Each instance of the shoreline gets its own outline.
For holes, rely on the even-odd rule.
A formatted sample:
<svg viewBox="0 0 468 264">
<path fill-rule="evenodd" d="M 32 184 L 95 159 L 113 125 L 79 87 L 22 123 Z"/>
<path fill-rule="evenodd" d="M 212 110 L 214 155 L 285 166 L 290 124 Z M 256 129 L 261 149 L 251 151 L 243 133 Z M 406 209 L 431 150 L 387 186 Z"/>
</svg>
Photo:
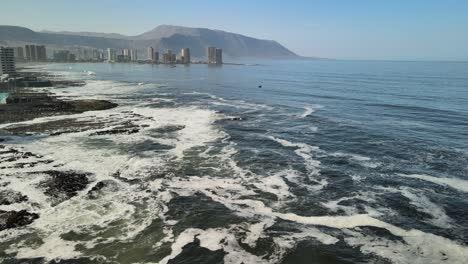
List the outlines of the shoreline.
<svg viewBox="0 0 468 264">
<path fill-rule="evenodd" d="M 117 107 L 118 104 L 105 100 L 88 99 L 70 100 L 59 99 L 54 93 L 49 91 L 45 93 L 34 89 L 30 87 L 15 88 L 15 92 L 11 93 L 6 104 L 0 104 L 0 124 L 6 124 L 27 121 L 42 117 L 76 114 L 91 111 L 105 110 Z M 87 83 L 83 81 L 61 80 L 49 80 L 50 74 L 47 72 L 24 71 L 19 73 L 21 77 L 33 77 L 40 78 L 49 83 L 49 86 L 44 87 L 40 86 L 40 88 L 52 87 L 83 86 Z"/>
</svg>

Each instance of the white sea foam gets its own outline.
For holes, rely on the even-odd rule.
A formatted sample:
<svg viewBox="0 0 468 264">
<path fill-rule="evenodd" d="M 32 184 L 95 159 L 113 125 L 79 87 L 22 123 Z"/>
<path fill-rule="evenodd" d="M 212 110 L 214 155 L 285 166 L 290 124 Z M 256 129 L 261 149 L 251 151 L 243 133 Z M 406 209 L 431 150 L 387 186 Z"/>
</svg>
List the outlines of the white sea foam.
<svg viewBox="0 0 468 264">
<path fill-rule="evenodd" d="M 441 206 L 437 205 L 429 200 L 426 196 L 419 191 L 406 187 L 401 187 L 400 190 L 401 194 L 410 199 L 410 203 L 416 207 L 420 211 L 428 214 L 432 216 L 432 219 L 429 220 L 430 223 L 441 228 L 447 229 L 452 227 L 453 220 L 445 214 L 445 210 Z"/>
<path fill-rule="evenodd" d="M 310 172 L 314 175 L 318 174 L 318 168 L 320 165 L 320 161 L 313 159 L 312 152 L 315 151 L 319 150 L 319 148 L 315 146 L 311 146 L 307 144 L 303 143 L 295 143 L 282 139 L 271 136 L 268 136 L 268 138 L 286 147 L 289 147 L 296 148 L 295 152 L 296 154 L 304 159 L 306 163 L 306 166 Z"/>
<path fill-rule="evenodd" d="M 197 107 L 152 108 L 143 103 L 99 112 L 89 112 L 72 116 L 81 120 L 98 120 L 107 124 L 105 129 L 96 129 L 35 140 L 27 143 L 15 142 L 15 146 L 53 160 L 51 164 L 39 164 L 33 168 L 13 168 L 0 172 L 10 175 L 2 178 L 0 185 L 8 182 L 8 188 L 28 195 L 35 206 L 24 203 L 32 211 L 41 213 L 41 217 L 29 226 L 15 231 L 17 235 L 26 232 L 35 232 L 44 240 L 43 244 L 31 246 L 20 243 L 9 247 L 6 253 L 17 254 L 18 258 L 43 257 L 47 260 L 58 258 L 70 259 L 83 254 L 75 249 L 75 245 L 82 245 L 91 250 L 97 243 L 111 245 L 116 241 L 130 241 L 140 234 L 158 217 L 164 224 L 162 232 L 166 236 L 152 247 L 156 250 L 165 243 L 171 243 L 172 252 L 160 262 L 165 263 L 179 254 L 184 246 L 196 237 L 200 240 L 200 246 L 212 250 L 223 250 L 228 253 L 224 258 L 225 263 L 276 263 L 301 240 L 314 239 L 324 244 L 335 244 L 341 239 L 319 229 L 318 225 L 338 229 L 346 234 L 344 241 L 352 246 L 359 246 L 364 253 L 378 255 L 397 263 L 438 263 L 445 260 L 449 263 L 464 263 L 467 257 L 467 248 L 445 238 L 415 230 L 406 230 L 381 221 L 378 213 L 367 207 L 368 214 L 355 214 L 354 210 L 348 208 L 346 216 L 303 216 L 289 212 L 288 201 L 295 198 L 285 181 L 302 184 L 302 173 L 290 168 L 264 175 L 258 175 L 238 164 L 234 157 L 237 153 L 236 145 L 228 140 L 229 136 L 214 125 L 223 116 L 213 111 Z M 175 238 L 172 228 L 178 221 L 166 219 L 167 205 L 174 196 L 189 196 L 202 193 L 230 209 L 236 214 L 249 219 L 248 223 L 204 230 L 191 228 L 184 230 Z M 28 171 L 71 170 L 92 173 L 88 187 L 72 198 L 54 207 L 50 206 L 48 199 L 37 186 L 48 175 L 38 174 L 28 178 Z M 168 162 L 182 161 L 189 155 L 195 155 L 199 166 L 214 166 L 219 175 L 173 175 L 152 180 L 146 178 L 157 168 L 167 166 Z M 314 159 L 318 148 L 304 143 L 296 143 L 273 137 L 268 138 L 292 150 L 303 159 L 310 175 L 319 176 L 320 162 Z M 407 189 L 405 194 L 417 208 L 445 221 L 444 210 L 414 190 Z M 92 81 L 83 94 L 93 95 L 90 90 L 103 86 L 102 99 L 120 93 L 131 93 L 136 85 Z M 120 146 L 144 143 L 150 141 L 173 146 L 171 150 L 161 153 L 147 152 L 137 156 L 119 150 Z M 238 240 L 254 248 L 259 239 L 272 235 L 275 244 L 272 255 L 267 259 L 250 254 L 239 245 Z M 140 131 L 131 135 L 106 135 L 92 136 L 93 132 L 109 129 L 127 121 L 139 126 Z M 372 226 L 382 228 L 403 239 L 404 243 L 389 241 L 383 238 L 363 235 L 358 229 L 363 226 Z M 116 183 L 113 190 L 106 190 L 94 200 L 87 197 L 87 192 L 100 180 L 111 180 Z M 298 231 L 272 234 L 267 230 L 280 219 L 286 220 L 294 224 Z M 154 138 L 152 134 L 155 129 L 163 128 L 170 125 L 177 125 L 183 128 L 173 133 L 173 138 Z M 62 240 L 60 235 L 69 231 L 91 234 L 92 239 L 72 242 Z M 276 194 L 279 198 L 277 202 L 265 203 L 254 198 L 259 190 Z M 101 237 L 99 232 L 105 232 L 111 223 L 119 223 L 119 230 L 111 237 Z M 143 179 L 142 184 L 132 185 L 112 176 L 117 170 L 123 178 Z M 106 140 L 114 145 L 94 147 L 85 142 L 90 139 Z M 26 124 L 56 120 L 66 117 L 52 117 L 21 123 Z M 2 230 L 0 242 L 13 236 L 14 232 Z M 329 208 L 338 208 L 340 199 L 322 204 Z M 350 156 L 356 162 L 369 162 L 367 157 Z M 360 193 L 356 197 L 360 199 L 373 199 L 369 193 Z M 315 179 L 322 187 L 328 183 L 323 179 Z M 217 154 L 218 147 L 213 143 L 225 144 Z M 212 164 L 202 164 L 208 159 Z M 222 102 L 223 98 L 211 98 Z M 131 114 L 142 115 L 137 118 Z M 260 107 L 254 105 L 244 107 Z"/>
<path fill-rule="evenodd" d="M 19 244 L 17 247 L 13 247 L 7 250 L 6 249 L 6 253 L 17 253 L 16 257 L 20 259 L 27 258 L 39 258 L 43 257 L 49 261 L 56 259 L 71 259 L 81 255 L 78 251 L 75 251 L 76 242 L 62 240 L 57 234 L 43 238 L 43 244 L 38 247 L 33 249 L 28 246 Z"/>
<path fill-rule="evenodd" d="M 299 116 L 302 118 L 308 117 L 309 116 L 317 110 L 321 108 L 323 108 L 323 106 L 319 105 L 308 105 L 304 107 L 304 112 Z"/>
<path fill-rule="evenodd" d="M 328 155 L 338 157 L 346 157 L 364 167 L 372 168 L 376 168 L 382 165 L 380 162 L 378 162 L 372 161 L 372 159 L 368 157 L 357 154 L 349 153 L 337 152 L 335 152 Z"/>
<path fill-rule="evenodd" d="M 225 135 L 221 132 L 213 128 L 214 123 L 219 117 L 214 111 L 192 107 L 180 107 L 178 108 L 134 108 L 132 112 L 149 117 L 154 117 L 157 121 L 151 123 L 151 128 L 159 128 L 171 125 L 171 126 L 178 125 L 183 126 L 183 128 L 177 132 L 178 136 L 175 142 L 175 147 L 170 151 L 178 158 L 182 158 L 185 151 L 191 148 L 215 141 Z"/>
<path fill-rule="evenodd" d="M 275 108 L 274 107 L 264 104 L 248 102 L 243 100 L 231 100 L 223 98 L 222 97 L 207 93 L 195 92 L 191 92 L 189 93 L 185 93 L 183 94 L 194 95 L 205 95 L 216 101 L 211 102 L 212 104 L 217 105 L 221 105 L 228 106 L 236 108 L 240 108 L 257 110 L 262 109 L 268 110 L 272 110 Z"/>
<path fill-rule="evenodd" d="M 357 235 L 353 237 L 345 239 L 350 245 L 361 245 L 364 253 L 374 253 L 393 260 L 402 260 L 407 261 L 411 260 L 417 263 L 437 263 L 446 259 L 451 263 L 464 263 L 468 254 L 468 248 L 446 238 L 427 233 L 417 230 L 405 230 L 396 226 L 389 224 L 365 214 L 361 214 L 346 216 L 316 216 L 311 217 L 301 216 L 291 213 L 281 213 L 275 212 L 270 208 L 266 207 L 262 202 L 253 200 L 244 200 L 228 201 L 221 199 L 216 199 L 233 210 L 238 210 L 242 210 L 241 214 L 247 217 L 252 217 L 256 215 L 260 215 L 287 220 L 302 224 L 324 226 L 341 229 L 350 229 L 365 226 L 371 226 L 385 229 L 404 240 L 408 245 L 400 245 L 397 251 L 392 251 L 390 247 L 383 250 L 379 247 L 374 247 L 374 240 L 364 241 Z M 247 208 L 239 209 L 237 205 L 249 206 Z M 402 261 L 397 261 L 397 263 L 406 263 Z"/>
<path fill-rule="evenodd" d="M 170 255 L 167 256 L 158 263 L 164 264 L 175 257 L 182 252 L 182 248 L 187 244 L 193 242 L 195 238 L 200 239 L 200 246 L 208 249 L 212 251 L 220 250 L 221 249 L 228 253 L 224 257 L 224 263 L 230 264 L 239 263 L 270 263 L 258 256 L 249 253 L 242 249 L 238 243 L 236 237 L 232 234 L 231 230 L 222 228 L 202 230 L 200 229 L 189 228 L 179 235 L 171 247 L 172 251 Z"/>
<path fill-rule="evenodd" d="M 440 185 L 449 187 L 457 190 L 463 192 L 468 192 L 468 181 L 456 178 L 450 178 L 436 177 L 428 175 L 420 174 L 398 174 L 399 176 L 409 178 L 418 179 L 434 183 Z"/>
</svg>

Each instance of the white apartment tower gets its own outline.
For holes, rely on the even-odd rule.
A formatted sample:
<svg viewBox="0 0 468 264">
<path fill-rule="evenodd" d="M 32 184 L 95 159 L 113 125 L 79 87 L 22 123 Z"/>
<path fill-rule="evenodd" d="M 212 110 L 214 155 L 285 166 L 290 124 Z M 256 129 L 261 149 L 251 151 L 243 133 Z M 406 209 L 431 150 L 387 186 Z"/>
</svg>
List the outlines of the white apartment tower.
<svg viewBox="0 0 468 264">
<path fill-rule="evenodd" d="M 208 64 L 212 64 L 216 63 L 216 47 L 208 47 L 207 50 L 207 62 Z"/>
<path fill-rule="evenodd" d="M 137 50 L 135 49 L 131 49 L 130 52 L 130 60 L 135 62 L 138 61 L 138 57 Z"/>
<path fill-rule="evenodd" d="M 107 50 L 107 60 L 110 62 L 115 62 L 116 60 L 116 50 L 109 48 Z"/>
</svg>

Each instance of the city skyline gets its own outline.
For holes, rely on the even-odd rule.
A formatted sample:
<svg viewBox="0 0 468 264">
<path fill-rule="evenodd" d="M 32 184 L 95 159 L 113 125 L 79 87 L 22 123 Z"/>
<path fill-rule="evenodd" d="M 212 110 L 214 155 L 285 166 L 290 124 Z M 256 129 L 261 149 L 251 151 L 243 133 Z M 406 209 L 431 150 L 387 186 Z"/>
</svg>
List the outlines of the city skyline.
<svg viewBox="0 0 468 264">
<path fill-rule="evenodd" d="M 159 61 L 159 50 L 155 49 L 151 46 L 147 48 L 147 58 L 142 57 L 138 58 L 138 50 L 129 48 L 119 49 L 108 48 L 104 49 L 88 48 L 89 49 L 80 47 L 76 49 L 52 49 L 48 55 L 46 45 L 31 45 L 27 44 L 23 46 L 0 46 L 1 49 L 6 49 L 9 53 L 11 49 L 11 59 L 8 59 L 9 63 L 22 62 L 100 62 L 123 63 L 127 62 L 140 63 L 165 64 L 189 64 L 193 63 L 202 64 L 223 64 L 222 55 L 222 49 L 214 47 L 207 47 L 206 51 L 205 58 L 198 58 L 194 61 L 191 60 L 191 55 L 190 48 L 186 47 L 181 49 L 179 53 L 173 53 L 171 49 L 167 49 L 163 54 L 163 59 Z M 208 50 L 213 49 L 212 56 Z M 6 66 L 2 64 L 2 67 Z"/>
<path fill-rule="evenodd" d="M 69 2 L 41 1 L 41 12 L 37 12 L 37 8 L 32 8 L 36 2 L 28 0 L 2 3 L 4 7 L 12 11 L 0 16 L 0 24 L 24 26 L 37 30 L 105 32 L 132 35 L 140 34 L 162 24 L 181 25 L 223 30 L 257 38 L 275 40 L 302 56 L 344 59 L 418 60 L 468 60 L 468 31 L 465 26 L 468 22 L 468 2 L 452 1 L 413 1 L 409 3 L 400 0 L 384 3 L 366 0 L 352 3 L 342 1 L 291 1 L 286 5 L 279 1 L 239 1 L 228 3 L 217 3 L 212 1 L 182 2 L 188 7 L 175 13 L 158 11 L 167 10 L 182 3 L 178 1 L 173 2 L 151 1 L 122 2 L 104 1 L 95 2 L 83 1 L 78 5 Z M 108 11 L 105 15 L 101 12 L 105 7 Z M 205 16 L 206 11 L 213 15 Z M 104 18 L 107 23 L 101 23 Z M 88 19 L 82 20 L 83 15 Z"/>
</svg>

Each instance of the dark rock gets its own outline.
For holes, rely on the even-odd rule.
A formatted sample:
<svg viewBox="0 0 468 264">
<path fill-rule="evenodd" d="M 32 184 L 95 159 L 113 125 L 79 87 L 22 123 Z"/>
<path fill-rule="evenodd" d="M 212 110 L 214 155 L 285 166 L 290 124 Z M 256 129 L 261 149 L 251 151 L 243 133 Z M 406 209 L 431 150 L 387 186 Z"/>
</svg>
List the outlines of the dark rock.
<svg viewBox="0 0 468 264">
<path fill-rule="evenodd" d="M 171 125 L 167 126 L 153 129 L 154 130 L 151 130 L 157 133 L 169 133 L 178 131 L 183 129 L 186 127 L 183 125 Z"/>
<path fill-rule="evenodd" d="M 56 202 L 53 204 L 55 205 L 76 195 L 78 191 L 84 190 L 89 182 L 88 179 L 87 174 L 70 171 L 66 172 L 58 171 L 45 171 L 36 173 L 44 173 L 51 176 L 50 180 L 42 182 L 41 186 L 45 187 L 45 194 L 50 196 L 56 198 Z"/>
<path fill-rule="evenodd" d="M 39 215 L 34 213 L 30 213 L 25 210 L 20 210 L 22 211 L 0 211 L 0 231 L 3 230 L 27 225 L 33 222 L 35 219 L 39 218 Z"/>
<path fill-rule="evenodd" d="M 17 103 L 13 103 L 4 105 L 0 105 L 0 124 L 5 123 L 25 121 L 40 117 L 70 114 L 81 113 L 87 111 L 105 110 L 113 108 L 117 106 L 117 104 L 103 100 L 81 100 L 65 101 L 49 95 L 44 95 L 39 99 L 34 99 L 38 97 L 37 94 L 26 89 L 21 95 L 21 100 Z M 26 103 L 20 103 L 24 101 Z"/>
<path fill-rule="evenodd" d="M 118 187 L 115 181 L 111 180 L 104 180 L 104 181 L 97 182 L 95 186 L 88 191 L 88 197 L 92 198 L 93 199 L 97 198 L 101 191 L 117 191 L 118 189 Z"/>
<path fill-rule="evenodd" d="M 102 135 L 106 135 L 123 134 L 132 134 L 140 132 L 138 128 L 114 128 L 116 129 L 111 129 L 102 131 L 98 131 L 94 133 L 93 132 L 90 136 Z"/>
<path fill-rule="evenodd" d="M 86 121 L 74 119 L 61 119 L 63 120 L 58 120 L 27 125 L 17 126 L 10 127 L 5 129 L 8 132 L 17 135 L 24 135 L 33 133 L 34 134 L 48 134 L 52 136 L 55 136 L 68 133 L 73 133 L 86 131 L 92 129 L 99 129 L 105 127 L 105 123 L 97 121 Z"/>
<path fill-rule="evenodd" d="M 5 190 L 7 191 L 2 191 L 0 194 L 0 205 L 8 205 L 16 203 L 20 203 L 28 200 L 28 197 L 20 193 L 9 190 Z"/>
</svg>

